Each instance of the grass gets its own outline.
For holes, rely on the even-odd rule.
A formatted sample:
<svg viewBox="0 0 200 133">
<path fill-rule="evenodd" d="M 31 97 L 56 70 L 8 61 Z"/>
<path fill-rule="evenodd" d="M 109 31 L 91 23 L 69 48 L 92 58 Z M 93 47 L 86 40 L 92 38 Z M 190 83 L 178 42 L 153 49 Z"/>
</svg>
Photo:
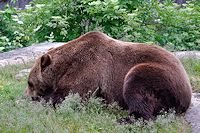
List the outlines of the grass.
<svg viewBox="0 0 200 133">
<path fill-rule="evenodd" d="M 193 90 L 193 92 L 200 92 L 200 60 L 198 59 L 184 58 L 186 59 L 183 59 L 181 60 L 189 76 L 190 80 Z"/>
<path fill-rule="evenodd" d="M 91 98 L 86 102 L 81 101 L 81 98 L 77 94 L 73 95 L 69 95 L 63 103 L 55 110 L 47 104 L 43 102 L 34 102 L 23 98 L 23 93 L 26 86 L 27 78 L 26 76 L 19 80 L 16 80 L 15 76 L 17 72 L 25 68 L 29 68 L 32 64 L 25 64 L 27 65 L 15 66 L 11 66 L 3 68 L 0 68 L 0 132 L 10 132 L 14 133 L 23 132 L 21 133 L 29 132 L 33 132 L 64 133 L 62 132 L 71 133 L 127 133 L 142 132 L 146 133 L 169 132 L 185 132 L 183 133 L 191 132 L 191 128 L 188 123 L 184 120 L 183 116 L 176 116 L 174 112 L 168 113 L 164 113 L 158 117 L 155 121 L 143 122 L 142 120 L 138 120 L 133 124 L 121 125 L 117 123 L 117 119 L 127 116 L 127 112 L 122 110 L 115 104 L 109 105 L 107 106 L 103 104 L 101 99 Z M 194 90 L 195 91 L 200 91 L 200 82 L 198 78 L 200 75 L 200 60 L 184 59 L 182 61 L 190 77 Z"/>
</svg>

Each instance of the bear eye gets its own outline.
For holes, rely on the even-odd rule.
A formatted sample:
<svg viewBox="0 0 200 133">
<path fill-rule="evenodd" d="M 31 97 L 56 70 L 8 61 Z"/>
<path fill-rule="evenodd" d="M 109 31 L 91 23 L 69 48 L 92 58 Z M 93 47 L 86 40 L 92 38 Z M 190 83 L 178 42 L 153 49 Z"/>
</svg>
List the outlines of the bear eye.
<svg viewBox="0 0 200 133">
<path fill-rule="evenodd" d="M 28 80 L 28 85 L 29 87 L 33 87 L 33 84 L 29 81 Z"/>
</svg>

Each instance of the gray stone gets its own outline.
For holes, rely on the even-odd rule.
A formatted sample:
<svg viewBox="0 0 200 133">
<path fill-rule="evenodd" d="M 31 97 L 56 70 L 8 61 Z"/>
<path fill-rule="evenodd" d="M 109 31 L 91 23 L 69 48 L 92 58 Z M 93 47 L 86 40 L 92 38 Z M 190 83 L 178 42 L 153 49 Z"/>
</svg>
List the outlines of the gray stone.
<svg viewBox="0 0 200 133">
<path fill-rule="evenodd" d="M 192 127 L 192 133 L 199 133 L 200 131 L 200 93 L 193 93 L 192 98 L 191 106 L 190 107 L 187 111 L 185 115 L 186 121 L 190 123 Z"/>
<path fill-rule="evenodd" d="M 193 58 L 200 59 L 200 51 L 181 51 L 179 52 L 174 52 L 174 55 L 179 58 Z"/>
<path fill-rule="evenodd" d="M 29 61 L 32 60 L 36 59 L 39 56 L 44 53 L 48 51 L 48 49 L 53 48 L 55 48 L 64 44 L 65 43 L 50 43 L 47 42 L 39 44 L 23 48 L 14 50 L 12 51 L 1 53 L 0 54 L 0 68 L 5 66 L 7 65 L 20 64 L 24 64 Z"/>
</svg>

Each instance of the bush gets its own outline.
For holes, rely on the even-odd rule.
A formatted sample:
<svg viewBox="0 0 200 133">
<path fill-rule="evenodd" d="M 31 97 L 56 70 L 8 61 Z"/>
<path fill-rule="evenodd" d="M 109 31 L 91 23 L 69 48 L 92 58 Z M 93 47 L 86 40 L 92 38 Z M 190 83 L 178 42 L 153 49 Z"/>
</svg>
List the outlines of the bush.
<svg viewBox="0 0 200 133">
<path fill-rule="evenodd" d="M 6 51 L 14 48 L 21 47 L 44 41 L 54 41 L 65 42 L 73 39 L 89 31 L 96 30 L 102 31 L 110 35 L 115 38 L 128 41 L 151 43 L 157 44 L 170 50 L 200 50 L 200 33 L 199 29 L 200 17 L 200 4 L 194 0 L 182 5 L 178 5 L 168 0 L 160 4 L 157 0 L 148 1 L 150 0 L 145 0 L 142 2 L 138 0 L 134 1 L 112 0 L 107 1 L 99 0 L 94 1 L 92 0 L 79 0 L 75 1 L 71 0 L 58 0 L 54 1 L 40 0 L 35 0 L 24 10 L 16 10 L 8 7 L 5 11 L 0 13 L 0 18 L 2 26 L 0 33 L 0 51 Z"/>
</svg>

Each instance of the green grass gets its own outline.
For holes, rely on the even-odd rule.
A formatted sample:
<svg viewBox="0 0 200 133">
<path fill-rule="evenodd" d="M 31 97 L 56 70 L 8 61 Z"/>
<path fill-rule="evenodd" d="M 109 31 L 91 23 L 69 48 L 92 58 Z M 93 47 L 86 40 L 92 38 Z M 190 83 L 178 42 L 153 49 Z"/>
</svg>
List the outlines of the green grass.
<svg viewBox="0 0 200 133">
<path fill-rule="evenodd" d="M 81 101 L 81 98 L 77 95 L 69 95 L 63 103 L 55 110 L 51 107 L 43 102 L 33 102 L 27 99 L 23 99 L 23 92 L 26 87 L 27 77 L 25 77 L 20 80 L 16 80 L 15 76 L 17 72 L 25 68 L 29 68 L 31 64 L 26 65 L 16 66 L 11 66 L 1 69 L 0 70 L 0 132 L 10 132 L 15 133 L 24 132 L 41 132 L 64 133 L 62 132 L 71 133 L 125 133 L 142 132 L 146 133 L 155 132 L 191 132 L 191 128 L 188 123 L 184 120 L 183 116 L 176 116 L 173 112 L 161 115 L 154 121 L 152 121 L 145 123 L 138 119 L 134 124 L 121 125 L 117 123 L 117 119 L 127 116 L 127 112 L 120 109 L 117 105 L 113 104 L 108 106 L 102 103 L 100 99 L 95 98 L 91 98 L 86 102 Z M 190 77 L 198 77 L 199 73 L 195 72 L 199 72 L 200 62 L 199 60 L 183 60 Z M 195 80 L 195 85 L 197 84 Z"/>
<path fill-rule="evenodd" d="M 186 59 L 183 59 L 181 60 L 184 65 L 185 68 L 189 76 L 193 90 L 193 92 L 200 92 L 200 60 L 198 59 L 184 58 Z"/>
</svg>

